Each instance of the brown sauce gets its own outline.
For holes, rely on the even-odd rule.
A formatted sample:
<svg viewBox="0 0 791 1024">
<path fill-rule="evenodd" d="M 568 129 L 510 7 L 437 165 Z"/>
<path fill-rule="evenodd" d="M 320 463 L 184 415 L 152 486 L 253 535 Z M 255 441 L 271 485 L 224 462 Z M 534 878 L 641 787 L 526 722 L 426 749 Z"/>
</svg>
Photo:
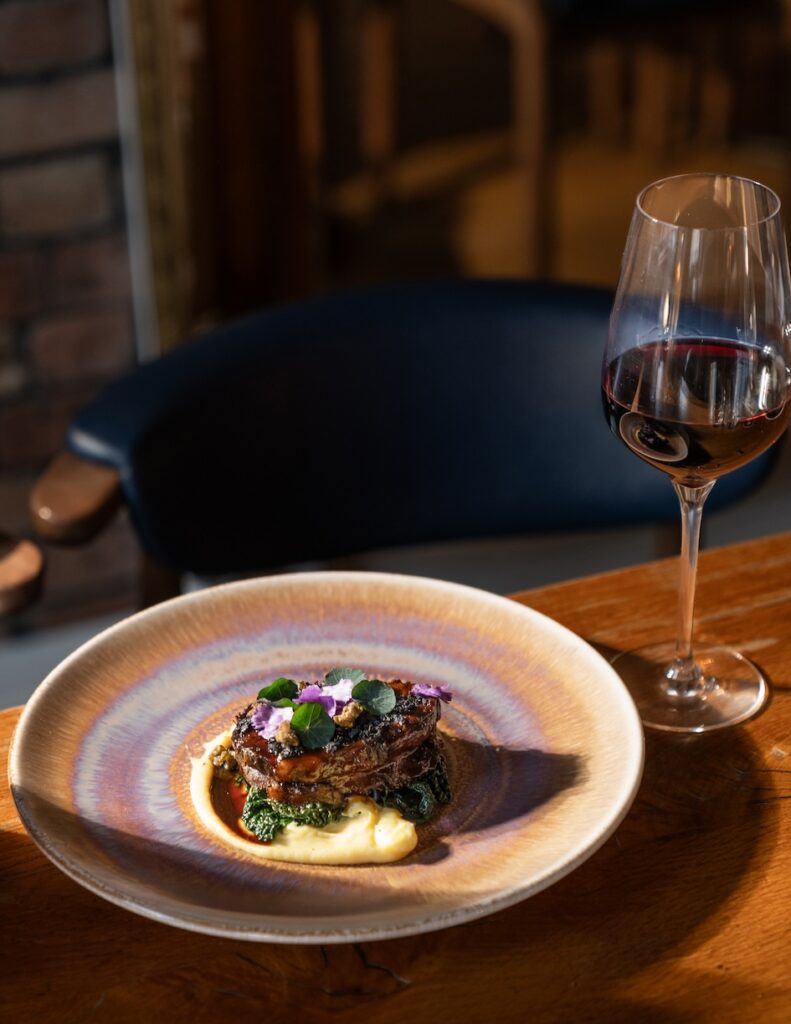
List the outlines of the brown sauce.
<svg viewBox="0 0 791 1024">
<path fill-rule="evenodd" d="M 220 820 L 237 834 L 252 843 L 260 845 L 271 845 L 258 839 L 247 831 L 241 823 L 241 814 L 245 804 L 247 793 L 246 786 L 237 785 L 234 779 L 222 779 L 215 777 L 212 782 L 211 789 L 211 799 L 213 808 Z"/>
</svg>

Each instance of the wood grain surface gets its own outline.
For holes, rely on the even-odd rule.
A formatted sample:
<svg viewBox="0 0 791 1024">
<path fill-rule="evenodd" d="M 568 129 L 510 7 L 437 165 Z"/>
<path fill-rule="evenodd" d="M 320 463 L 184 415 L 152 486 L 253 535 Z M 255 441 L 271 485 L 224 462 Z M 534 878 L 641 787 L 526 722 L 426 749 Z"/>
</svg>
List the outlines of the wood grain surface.
<svg viewBox="0 0 791 1024">
<path fill-rule="evenodd" d="M 695 739 L 649 734 L 644 781 L 633 808 L 613 838 L 580 868 L 548 890 L 489 918 L 425 936 L 349 946 L 292 947 L 221 940 L 177 930 L 127 913 L 85 891 L 54 868 L 25 835 L 6 787 L 0 793 L 0 1020 L 127 1022 L 152 1020 L 206 1022 L 237 1014 L 270 1022 L 519 1022 L 645 1022 L 655 1024 L 791 1021 L 791 538 L 790 534 L 704 553 L 700 568 L 697 636 L 702 640 L 735 644 L 761 665 L 772 683 L 772 701 L 760 716 L 743 726 Z M 527 592 L 517 598 L 555 618 L 607 653 L 673 634 L 677 564 L 671 560 Z M 0 713 L 0 753 L 4 761 L 19 708 Z"/>
</svg>

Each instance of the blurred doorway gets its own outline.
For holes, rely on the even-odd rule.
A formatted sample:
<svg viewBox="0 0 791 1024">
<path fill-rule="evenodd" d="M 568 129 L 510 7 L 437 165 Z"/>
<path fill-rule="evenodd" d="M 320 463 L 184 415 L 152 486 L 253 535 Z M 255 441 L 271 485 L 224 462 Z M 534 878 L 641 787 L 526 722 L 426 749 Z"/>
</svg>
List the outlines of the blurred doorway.
<svg viewBox="0 0 791 1024">
<path fill-rule="evenodd" d="M 648 180 L 685 170 L 720 169 L 758 178 L 788 194 L 788 141 L 784 97 L 788 84 L 785 7 L 769 0 L 744 5 L 670 0 L 621 0 L 606 7 L 582 0 L 280 0 L 212 4 L 209 0 L 128 0 L 140 115 L 137 139 L 148 203 L 152 262 L 167 344 L 205 322 L 226 318 L 264 304 L 338 286 L 404 277 L 476 275 L 541 276 L 613 284 L 635 194 Z"/>
</svg>

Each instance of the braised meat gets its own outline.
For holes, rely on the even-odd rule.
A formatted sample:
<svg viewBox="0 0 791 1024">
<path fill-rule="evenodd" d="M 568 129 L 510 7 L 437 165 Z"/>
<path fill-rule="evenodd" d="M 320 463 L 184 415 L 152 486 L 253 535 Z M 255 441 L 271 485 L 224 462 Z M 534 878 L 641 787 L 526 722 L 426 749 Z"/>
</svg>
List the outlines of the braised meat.
<svg viewBox="0 0 791 1024">
<path fill-rule="evenodd" d="M 237 716 L 232 738 L 233 748 L 240 772 L 251 787 L 265 790 L 270 799 L 297 804 L 311 802 L 342 804 L 350 795 L 361 795 L 380 789 L 395 789 L 426 774 L 442 762 L 441 740 L 436 731 L 440 702 L 412 694 L 410 684 L 399 681 L 389 684 L 396 691 L 397 701 L 392 711 L 383 715 L 361 714 L 349 728 L 338 728 L 326 747 L 310 751 L 299 745 L 293 746 L 263 737 L 252 725 L 250 719 L 257 705 L 253 703 Z"/>
</svg>

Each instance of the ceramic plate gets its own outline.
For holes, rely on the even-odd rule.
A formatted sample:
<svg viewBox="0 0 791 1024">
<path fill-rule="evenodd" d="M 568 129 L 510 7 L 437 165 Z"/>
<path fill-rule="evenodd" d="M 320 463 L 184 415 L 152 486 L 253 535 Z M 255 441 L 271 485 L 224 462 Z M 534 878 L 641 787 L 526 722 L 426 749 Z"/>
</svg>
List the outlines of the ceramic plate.
<svg viewBox="0 0 791 1024">
<path fill-rule="evenodd" d="M 186 929 L 250 940 L 323 943 L 378 939 L 439 929 L 491 913 L 532 895 L 576 868 L 611 834 L 631 804 L 641 772 L 644 741 L 635 708 L 616 674 L 598 654 L 571 632 L 527 607 L 472 588 L 421 578 L 382 574 L 329 572 L 294 574 L 229 584 L 175 599 L 134 616 L 99 635 L 62 663 L 39 687 L 22 715 L 12 746 L 9 778 L 22 821 L 43 852 L 66 874 L 98 895 L 137 913 Z M 262 863 L 212 837 L 197 820 L 189 799 L 190 756 L 198 756 L 206 740 L 223 730 L 263 684 L 280 675 L 313 680 L 338 665 L 359 666 L 375 676 L 445 684 L 455 697 L 441 712 L 455 798 L 438 819 L 420 829 L 420 845 L 407 859 L 389 865 L 326 867 Z"/>
</svg>

